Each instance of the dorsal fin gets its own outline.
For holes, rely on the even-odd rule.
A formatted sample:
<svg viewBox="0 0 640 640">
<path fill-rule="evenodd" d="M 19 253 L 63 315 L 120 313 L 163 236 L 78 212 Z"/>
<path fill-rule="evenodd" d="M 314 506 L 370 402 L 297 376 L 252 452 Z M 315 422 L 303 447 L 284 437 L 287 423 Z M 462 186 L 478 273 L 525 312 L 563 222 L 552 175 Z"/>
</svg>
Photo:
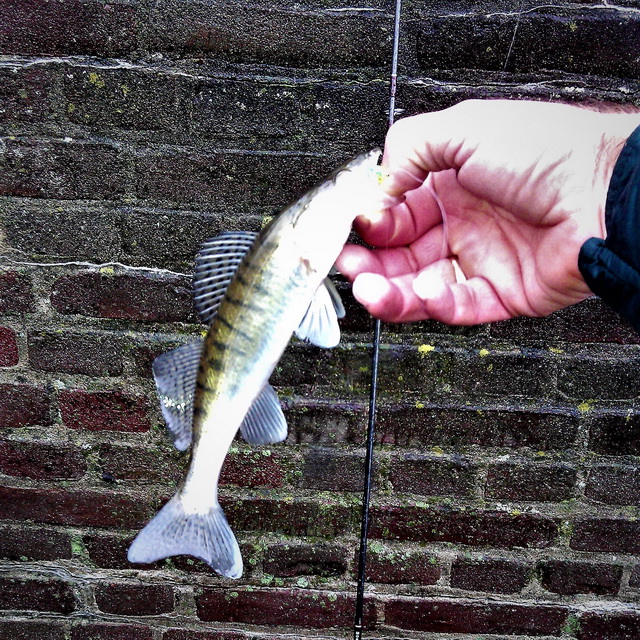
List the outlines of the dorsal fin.
<svg viewBox="0 0 640 640">
<path fill-rule="evenodd" d="M 208 240 L 203 244 L 197 256 L 193 278 L 194 302 L 198 316 L 203 323 L 210 325 L 228 286 L 236 271 L 238 266 L 253 244 L 258 234 L 256 232 L 235 231 L 224 232 L 215 237 Z"/>
</svg>

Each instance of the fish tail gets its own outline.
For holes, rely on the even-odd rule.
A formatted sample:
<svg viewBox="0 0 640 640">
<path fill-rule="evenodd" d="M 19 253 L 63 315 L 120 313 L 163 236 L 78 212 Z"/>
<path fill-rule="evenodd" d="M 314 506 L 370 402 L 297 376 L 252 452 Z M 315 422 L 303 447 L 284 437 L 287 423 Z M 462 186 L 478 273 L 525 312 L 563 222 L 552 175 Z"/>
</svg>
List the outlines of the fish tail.
<svg viewBox="0 0 640 640">
<path fill-rule="evenodd" d="M 150 563 L 168 557 L 178 555 L 190 555 L 201 559 L 217 572 L 225 577 L 238 578 L 242 575 L 243 565 L 238 544 L 221 507 L 217 502 L 205 513 L 194 513 L 185 511 L 180 494 L 176 494 L 140 532 L 128 550 L 128 561 L 135 563 Z"/>
</svg>

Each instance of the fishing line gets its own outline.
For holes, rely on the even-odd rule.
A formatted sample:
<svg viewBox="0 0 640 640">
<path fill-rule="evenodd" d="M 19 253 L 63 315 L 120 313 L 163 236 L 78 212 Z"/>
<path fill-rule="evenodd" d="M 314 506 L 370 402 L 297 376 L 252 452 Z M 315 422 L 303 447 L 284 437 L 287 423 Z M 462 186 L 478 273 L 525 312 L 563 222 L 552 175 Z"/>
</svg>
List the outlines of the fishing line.
<svg viewBox="0 0 640 640">
<path fill-rule="evenodd" d="M 375 319 L 373 333 L 369 406 L 365 461 L 361 530 L 358 565 L 356 607 L 354 625 L 354 640 L 361 640 L 363 628 L 364 594 L 366 575 L 366 561 L 369 521 L 369 509 L 371 493 L 373 456 L 375 429 L 380 336 L 381 332 L 381 323 L 380 319 Z M 389 102 L 388 127 L 393 125 L 395 117 L 395 106 L 397 79 L 400 17 L 402 0 L 396 0 L 395 7 L 392 61 L 391 68 Z"/>
</svg>

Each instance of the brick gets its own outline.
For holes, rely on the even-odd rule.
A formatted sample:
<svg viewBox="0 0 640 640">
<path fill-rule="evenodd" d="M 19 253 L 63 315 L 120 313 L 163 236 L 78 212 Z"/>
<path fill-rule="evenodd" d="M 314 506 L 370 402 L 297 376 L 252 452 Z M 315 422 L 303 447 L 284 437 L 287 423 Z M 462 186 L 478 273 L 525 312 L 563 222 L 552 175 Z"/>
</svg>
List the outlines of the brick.
<svg viewBox="0 0 640 640">
<path fill-rule="evenodd" d="M 69 534 L 52 529 L 3 526 L 0 526 L 0 558 L 16 561 L 21 560 L 45 560 L 68 559 L 72 558 L 71 547 L 71 540 Z"/>
<path fill-rule="evenodd" d="M 52 444 L 34 441 L 0 440 L 0 471 L 6 475 L 36 479 L 77 479 L 83 476 L 87 469 L 87 462 L 79 449 L 73 446 L 61 444 Z"/>
<path fill-rule="evenodd" d="M 316 445 L 331 445 L 337 442 L 345 442 L 362 445 L 364 441 L 366 420 L 365 407 L 360 404 L 338 401 L 327 403 L 315 403 L 308 401 L 303 401 L 289 404 L 283 408 L 287 420 L 290 440 L 296 443 L 310 443 Z M 272 382 L 277 377 L 273 375 Z"/>
<path fill-rule="evenodd" d="M 0 519 L 11 520 L 32 520 L 39 523 L 100 527 L 141 528 L 155 512 L 153 505 L 139 497 L 82 489 L 40 489 L 5 487 L 0 487 Z"/>
<path fill-rule="evenodd" d="M 23 385 L 0 384 L 0 426 L 13 428 L 26 426 L 41 425 L 46 426 L 52 424 L 50 412 L 50 404 L 49 395 L 45 388 Z"/>
<path fill-rule="evenodd" d="M 170 586 L 151 584 L 102 583 L 97 585 L 95 595 L 98 608 L 105 613 L 136 616 L 159 615 L 172 612 L 175 607 L 175 598 L 173 590 Z"/>
<path fill-rule="evenodd" d="M 618 553 L 629 553 L 633 554 L 640 553 L 640 523 L 633 520 L 627 520 L 620 518 L 603 518 L 586 518 L 578 521 L 574 524 L 570 542 L 570 548 L 580 551 L 596 551 Z"/>
<path fill-rule="evenodd" d="M 586 611 L 579 618 L 580 627 L 577 635 L 578 640 L 632 640 L 640 636 L 640 612 L 636 609 L 617 611 Z"/>
<path fill-rule="evenodd" d="M 232 153 L 173 150 L 169 152 L 148 152 L 140 155 L 135 159 L 137 179 L 136 191 L 139 198 L 181 205 L 203 205 L 209 208 L 229 207 L 241 211 L 258 207 L 281 207 L 298 198 L 347 158 L 329 158 L 315 154 L 240 151 Z M 288 180 L 281 179 L 286 175 Z"/>
<path fill-rule="evenodd" d="M 615 595 L 619 592 L 623 569 L 621 565 L 612 565 L 601 563 L 593 563 L 559 559 L 542 561 L 539 565 L 538 570 L 542 586 L 549 591 L 565 595 L 571 595 L 588 593 L 600 595 Z"/>
<path fill-rule="evenodd" d="M 34 299 L 32 291 L 31 280 L 28 275 L 11 270 L 2 270 L 0 273 L 0 313 L 4 314 L 9 313 L 25 313 L 33 310 L 34 306 Z"/>
<path fill-rule="evenodd" d="M 115 534 L 103 533 L 93 533 L 83 536 L 82 540 L 91 561 L 100 568 L 113 569 L 128 569 L 134 566 L 139 569 L 142 565 L 133 565 L 127 561 L 127 552 L 130 545 L 133 540 L 133 536 L 124 538 Z M 151 567 L 155 565 L 144 565 Z"/>
<path fill-rule="evenodd" d="M 51 295 L 51 304 L 59 312 L 65 314 L 80 314 L 94 317 L 113 318 L 159 322 L 191 321 L 195 319 L 192 309 L 192 293 L 190 285 L 184 278 L 146 275 L 108 275 L 90 272 L 60 277 L 53 285 Z"/>
<path fill-rule="evenodd" d="M 258 636 L 240 631 L 226 630 L 204 631 L 194 631 L 182 629 L 168 629 L 162 637 L 165 640 L 282 640 L 282 636 L 262 633 Z M 300 639 L 303 637 L 298 635 L 296 639 Z"/>
<path fill-rule="evenodd" d="M 380 538 L 393 540 L 448 542 L 473 546 L 491 545 L 501 548 L 529 547 L 534 548 L 544 548 L 553 544 L 558 530 L 557 524 L 553 519 L 537 514 L 529 514 L 486 511 L 456 510 L 438 507 L 418 506 L 412 507 L 374 506 L 371 511 L 370 534 L 372 538 Z"/>
<path fill-rule="evenodd" d="M 134 9 L 131 5 L 119 2 L 108 3 L 74 0 L 4 0 L 0 8 L 1 21 L 4 27 L 0 34 L 0 49 L 3 53 L 26 54 L 118 56 L 131 51 L 137 46 L 137 32 Z"/>
<path fill-rule="evenodd" d="M 104 200 L 111 200 L 117 198 L 124 193 L 127 176 L 125 164 L 118 149 L 110 145 L 98 143 L 31 140 L 27 141 L 15 139 L 6 141 L 4 152 L 0 157 L 0 194 L 18 196 L 40 198 Z"/>
<path fill-rule="evenodd" d="M 29 364 L 33 369 L 50 372 L 75 373 L 94 377 L 107 376 L 120 376 L 123 371 L 123 345 L 118 336 L 110 335 L 95 335 L 49 332 L 30 333 L 28 340 Z"/>
<path fill-rule="evenodd" d="M 84 429 L 92 431 L 110 431 L 141 432 L 148 431 L 151 426 L 147 413 L 148 405 L 146 398 L 118 391 L 90 392 L 78 390 L 60 392 L 59 400 L 60 409 L 63 423 L 71 429 Z"/>
<path fill-rule="evenodd" d="M 8 367 L 15 366 L 19 360 L 19 353 L 16 334 L 14 330 L 4 327 L 0 327 L 0 367 Z"/>
<path fill-rule="evenodd" d="M 618 415 L 608 412 L 588 414 L 589 436 L 588 449 L 597 453 L 611 456 L 620 455 L 640 455 L 640 414 L 630 412 Z"/>
<path fill-rule="evenodd" d="M 223 622 L 268 625 L 290 625 L 318 629 L 349 626 L 353 620 L 354 596 L 338 593 L 281 589 L 226 590 L 220 589 L 204 589 L 202 594 L 196 597 L 197 614 L 200 619 L 206 622 Z M 365 601 L 365 621 L 369 629 L 374 623 L 374 603 Z"/>
<path fill-rule="evenodd" d="M 640 505 L 640 468 L 629 465 L 611 465 L 601 464 L 592 468 L 589 474 L 584 494 L 589 498 L 607 504 Z"/>
<path fill-rule="evenodd" d="M 562 606 L 528 605 L 514 603 L 480 602 L 460 600 L 453 601 L 440 599 L 396 598 L 387 602 L 385 606 L 385 623 L 390 626 L 418 631 L 440 633 L 505 633 L 509 635 L 530 635 L 535 636 L 546 635 L 559 636 L 567 618 L 567 608 Z"/>
<path fill-rule="evenodd" d="M 162 449 L 158 448 L 152 449 L 107 443 L 100 444 L 99 455 L 99 468 L 104 478 L 109 478 L 116 481 L 125 480 L 133 480 L 136 484 L 157 482 L 172 483 L 176 484 L 181 481 L 185 474 L 188 462 L 188 456 L 182 455 L 168 445 Z"/>
<path fill-rule="evenodd" d="M 7 610 L 17 610 L 51 612 L 68 615 L 74 611 L 76 607 L 73 591 L 69 583 L 59 580 L 45 580 L 9 578 L 0 578 L 0 609 Z"/>
<path fill-rule="evenodd" d="M 558 502 L 573 498 L 576 494 L 577 470 L 570 465 L 561 463 L 553 464 L 523 464 L 511 463 L 489 464 L 486 486 L 486 496 L 492 498 L 503 500 L 514 500 Z"/>
<path fill-rule="evenodd" d="M 631 44 L 640 36 L 640 22 L 636 16 L 626 14 L 623 18 L 618 11 L 599 8 L 579 9 L 557 7 L 550 10 L 546 8 L 525 14 L 451 15 L 429 19 L 412 25 L 417 39 L 417 58 L 422 70 L 471 68 L 513 72 L 538 72 L 549 69 L 574 73 L 637 78 L 639 71 Z"/>
<path fill-rule="evenodd" d="M 419 407 L 395 404 L 380 407 L 378 414 L 377 438 L 381 443 L 405 446 L 456 448 L 472 446 L 517 448 L 526 447 L 542 451 L 565 449 L 574 446 L 578 432 L 578 419 L 573 416 L 523 410 L 506 410 L 482 407 L 476 409 L 432 406 Z"/>
<path fill-rule="evenodd" d="M 71 629 L 71 640 L 153 640 L 154 637 L 152 628 L 146 626 L 131 624 L 90 623 L 74 625 Z"/>
<path fill-rule="evenodd" d="M 429 585 L 436 584 L 441 577 L 442 569 L 437 557 L 425 551 L 384 546 L 375 542 L 369 545 L 367 556 L 366 579 L 371 582 L 389 584 L 406 584 Z"/>
<path fill-rule="evenodd" d="M 86 205 L 60 206 L 59 202 L 50 203 L 39 200 L 27 200 L 19 204 L 7 203 L 4 225 L 7 241 L 10 246 L 31 256 L 51 256 L 57 259 L 63 258 L 96 261 L 112 261 L 120 256 L 122 243 L 118 226 L 119 216 L 116 212 Z"/>
<path fill-rule="evenodd" d="M 300 480 L 300 486 L 307 489 L 312 489 L 332 491 L 361 491 L 363 487 L 364 459 L 361 454 L 338 453 L 335 448 L 311 449 L 305 453 Z"/>
<path fill-rule="evenodd" d="M 0 110 L 0 120 L 9 123 L 41 122 L 51 120 L 54 116 L 54 102 L 50 94 L 55 90 L 55 76 L 46 69 L 31 67 L 20 67 L 17 62 L 14 67 L 5 67 L 0 69 L 0 102 L 3 106 Z"/>
<path fill-rule="evenodd" d="M 286 470 L 284 457 L 275 451 L 263 448 L 258 450 L 241 450 L 228 453 L 223 465 L 220 480 L 220 485 L 234 485 L 248 487 L 254 487 L 275 488 L 284 486 Z"/>
<path fill-rule="evenodd" d="M 347 570 L 349 551 L 344 547 L 335 543 L 330 544 L 315 544 L 279 543 L 268 547 L 264 553 L 263 570 L 267 573 L 278 577 L 313 576 L 318 576 L 326 578 L 343 576 Z"/>
<path fill-rule="evenodd" d="M 66 636 L 62 626 L 53 622 L 43 622 L 24 620 L 0 620 L 0 640 L 65 640 Z"/>
<path fill-rule="evenodd" d="M 395 491 L 427 495 L 472 497 L 474 493 L 476 467 L 466 458 L 446 459 L 434 456 L 407 454 L 401 458 L 394 460 L 391 466 L 389 477 Z"/>
<path fill-rule="evenodd" d="M 223 5 L 216 3 L 193 3 L 181 1 L 155 9 L 151 14 L 152 28 L 150 46 L 169 50 L 188 57 L 214 57 L 236 62 L 269 64 L 303 67 L 378 66 L 387 65 L 391 52 L 392 22 L 388 16 L 376 14 L 330 14 L 269 6 L 264 8 L 255 5 L 249 12 L 243 6 Z"/>
<path fill-rule="evenodd" d="M 452 587 L 468 590 L 486 592 L 507 594 L 520 592 L 526 586 L 532 567 L 527 563 L 508 559 L 484 557 L 478 558 L 467 558 L 459 557 L 452 563 L 450 582 Z"/>
</svg>

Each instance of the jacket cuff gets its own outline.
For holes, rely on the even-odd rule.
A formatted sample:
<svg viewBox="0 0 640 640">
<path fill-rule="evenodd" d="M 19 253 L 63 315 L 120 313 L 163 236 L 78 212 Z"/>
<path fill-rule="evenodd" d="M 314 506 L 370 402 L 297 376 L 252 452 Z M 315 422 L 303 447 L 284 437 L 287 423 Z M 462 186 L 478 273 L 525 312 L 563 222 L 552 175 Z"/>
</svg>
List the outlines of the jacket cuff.
<svg viewBox="0 0 640 640">
<path fill-rule="evenodd" d="M 605 210 L 605 219 L 607 234 L 606 239 L 591 238 L 584 243 L 579 253 L 578 267 L 589 288 L 609 305 L 628 319 L 636 331 L 640 332 L 640 125 L 626 141 L 614 168 L 607 195 Z"/>
</svg>

